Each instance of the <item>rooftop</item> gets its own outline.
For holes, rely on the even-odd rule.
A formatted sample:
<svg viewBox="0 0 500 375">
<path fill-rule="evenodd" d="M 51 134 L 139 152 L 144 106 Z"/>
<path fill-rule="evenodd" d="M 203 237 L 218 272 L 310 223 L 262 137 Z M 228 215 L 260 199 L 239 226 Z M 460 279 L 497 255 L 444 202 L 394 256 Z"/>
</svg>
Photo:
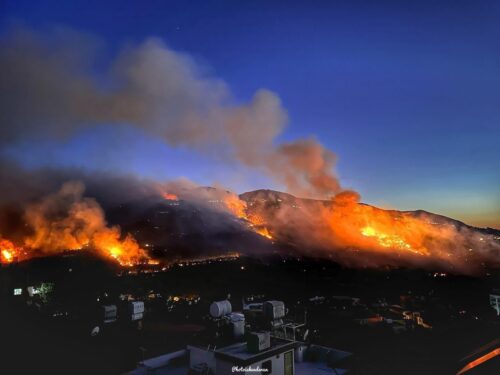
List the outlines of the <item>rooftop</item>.
<svg viewBox="0 0 500 375">
<path fill-rule="evenodd" d="M 333 369 L 329 367 L 323 362 L 318 363 L 316 362 L 294 362 L 295 370 L 295 375 L 325 375 L 330 374 L 341 375 L 345 374 L 349 371 L 345 369 L 337 368 Z"/>
<path fill-rule="evenodd" d="M 257 353 L 253 353 L 248 350 L 246 341 L 237 343 L 214 350 L 216 357 L 228 360 L 238 365 L 245 366 L 286 351 L 295 349 L 297 342 L 273 337 L 271 337 L 271 343 L 270 347 Z"/>
</svg>

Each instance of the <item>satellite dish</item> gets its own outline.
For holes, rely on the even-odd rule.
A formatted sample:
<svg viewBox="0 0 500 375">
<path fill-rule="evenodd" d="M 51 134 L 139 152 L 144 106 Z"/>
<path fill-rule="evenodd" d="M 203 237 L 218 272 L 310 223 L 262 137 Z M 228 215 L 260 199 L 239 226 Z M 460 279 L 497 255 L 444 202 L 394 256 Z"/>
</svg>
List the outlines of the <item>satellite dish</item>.
<svg viewBox="0 0 500 375">
<path fill-rule="evenodd" d="M 99 326 L 95 326 L 91 331 L 91 336 L 93 337 L 97 336 L 100 332 L 100 328 Z"/>
</svg>

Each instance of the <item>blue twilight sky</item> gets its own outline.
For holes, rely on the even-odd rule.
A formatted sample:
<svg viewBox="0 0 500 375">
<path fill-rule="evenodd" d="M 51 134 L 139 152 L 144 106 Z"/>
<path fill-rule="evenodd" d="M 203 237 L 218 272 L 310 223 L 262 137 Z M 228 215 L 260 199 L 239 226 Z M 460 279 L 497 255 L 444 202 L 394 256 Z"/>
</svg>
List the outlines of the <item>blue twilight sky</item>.
<svg viewBox="0 0 500 375">
<path fill-rule="evenodd" d="M 47 1 L 3 0 L 0 6 L 1 28 L 6 31 L 13 23 L 42 31 L 59 25 L 98 35 L 105 42 L 110 58 L 127 42 L 139 42 L 150 36 L 159 36 L 173 49 L 187 53 L 227 83 L 238 100 L 248 100 L 257 89 L 264 87 L 277 92 L 291 118 L 282 140 L 313 135 L 339 156 L 337 171 L 344 186 L 356 189 L 367 203 L 402 209 L 423 209 L 451 216 L 474 224 L 500 227 L 500 1 L 223 1 L 95 1 L 91 0 Z M 131 171 L 144 176 L 164 179 L 184 176 L 202 184 L 221 183 L 239 192 L 262 187 L 281 188 L 263 176 L 223 160 L 211 160 L 186 150 L 172 150 L 160 141 L 149 138 L 130 128 L 118 135 L 105 126 L 83 132 L 64 142 L 25 142 L 11 146 L 6 152 L 29 166 L 59 165 Z"/>
</svg>

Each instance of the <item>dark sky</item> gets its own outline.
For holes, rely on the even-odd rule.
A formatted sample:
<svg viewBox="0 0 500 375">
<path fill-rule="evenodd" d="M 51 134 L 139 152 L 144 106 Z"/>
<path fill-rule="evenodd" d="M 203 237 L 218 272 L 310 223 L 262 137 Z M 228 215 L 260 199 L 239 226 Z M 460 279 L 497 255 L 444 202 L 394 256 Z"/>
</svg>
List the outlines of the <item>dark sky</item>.
<svg viewBox="0 0 500 375">
<path fill-rule="evenodd" d="M 344 186 L 358 190 L 366 203 L 401 209 L 423 209 L 451 216 L 478 225 L 500 226 L 500 2 L 496 1 L 245 1 L 43 1 L 3 0 L 0 8 L 2 30 L 20 24 L 40 32 L 50 27 L 63 26 L 97 35 L 105 44 L 103 63 L 127 43 L 137 43 L 152 35 L 161 38 L 173 49 L 189 54 L 212 75 L 225 81 L 238 100 L 247 101 L 259 87 L 270 89 L 280 96 L 289 115 L 288 128 L 280 139 L 287 140 L 313 135 L 339 156 L 338 172 Z M 117 134 L 105 126 L 82 132 L 63 142 L 27 142 L 13 145 L 6 151 L 30 166 L 49 164 L 115 169 L 163 179 L 186 176 L 201 184 L 221 183 L 239 192 L 262 187 L 281 188 L 263 176 L 233 163 L 219 160 L 208 160 L 205 156 L 182 149 L 173 149 L 132 129 Z"/>
</svg>

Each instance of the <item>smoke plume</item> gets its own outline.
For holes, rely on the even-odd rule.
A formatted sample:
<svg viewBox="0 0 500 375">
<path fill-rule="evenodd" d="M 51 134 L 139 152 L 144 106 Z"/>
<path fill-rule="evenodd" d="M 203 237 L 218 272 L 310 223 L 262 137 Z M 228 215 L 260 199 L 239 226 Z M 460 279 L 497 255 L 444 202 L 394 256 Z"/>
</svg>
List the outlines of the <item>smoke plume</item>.
<svg viewBox="0 0 500 375">
<path fill-rule="evenodd" d="M 248 104 L 237 104 L 223 81 L 210 77 L 187 55 L 171 50 L 160 39 L 151 38 L 138 45 L 125 47 L 111 62 L 104 77 L 93 69 L 100 61 L 99 41 L 87 35 L 68 30 L 58 29 L 42 35 L 18 29 L 3 38 L 0 45 L 0 84 L 2 127 L 0 131 L 0 142 L 6 143 L 28 138 L 66 138 L 83 128 L 104 124 L 113 124 L 118 128 L 124 125 L 132 125 L 155 137 L 159 137 L 173 147 L 181 146 L 206 151 L 228 152 L 237 160 L 245 165 L 262 171 L 286 186 L 290 192 L 313 197 L 332 195 L 341 190 L 333 169 L 336 156 L 312 138 L 284 144 L 276 143 L 276 137 L 282 133 L 287 121 L 287 115 L 278 96 L 269 90 L 259 89 Z"/>
</svg>

